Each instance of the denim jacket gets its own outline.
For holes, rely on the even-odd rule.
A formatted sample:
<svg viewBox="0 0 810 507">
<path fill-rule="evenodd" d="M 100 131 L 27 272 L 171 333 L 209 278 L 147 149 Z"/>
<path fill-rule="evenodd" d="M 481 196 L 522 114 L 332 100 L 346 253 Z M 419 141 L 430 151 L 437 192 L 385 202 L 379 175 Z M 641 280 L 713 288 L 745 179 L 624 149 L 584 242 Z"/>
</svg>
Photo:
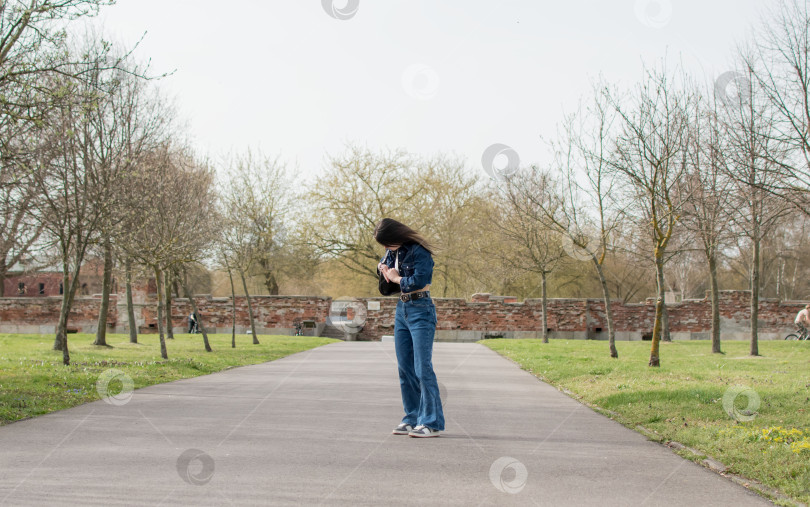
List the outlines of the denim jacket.
<svg viewBox="0 0 810 507">
<path fill-rule="evenodd" d="M 386 250 L 386 255 L 379 261 L 393 269 L 397 260 L 394 255 L 398 256 L 399 273 L 402 278 L 400 282 L 401 292 L 404 293 L 412 292 L 423 288 L 432 282 L 432 277 L 434 262 L 430 253 L 423 247 L 417 243 L 402 244 L 396 251 Z"/>
</svg>

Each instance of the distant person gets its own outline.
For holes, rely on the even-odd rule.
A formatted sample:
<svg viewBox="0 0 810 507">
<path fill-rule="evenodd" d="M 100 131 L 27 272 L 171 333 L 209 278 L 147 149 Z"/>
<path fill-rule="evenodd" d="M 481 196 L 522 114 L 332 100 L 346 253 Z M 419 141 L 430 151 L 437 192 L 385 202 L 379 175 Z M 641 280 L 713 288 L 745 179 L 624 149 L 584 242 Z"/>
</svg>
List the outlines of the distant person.
<svg viewBox="0 0 810 507">
<path fill-rule="evenodd" d="M 195 312 L 192 312 L 188 317 L 188 333 L 197 333 L 198 326 L 197 321 L 197 316 Z"/>
<path fill-rule="evenodd" d="M 405 415 L 400 424 L 393 430 L 393 434 L 415 437 L 435 437 L 446 428 L 438 383 L 432 364 L 432 354 L 436 324 L 436 311 L 429 292 L 434 263 L 430 245 L 418 232 L 393 219 L 385 218 L 375 227 L 374 239 L 386 248 L 386 254 L 378 265 L 378 270 L 388 282 L 399 284 L 401 293 L 396 307 L 394 331 L 394 337 L 402 399 Z"/>
<path fill-rule="evenodd" d="M 810 304 L 807 304 L 802 310 L 798 312 L 794 322 L 798 329 L 798 331 L 803 333 L 807 331 L 808 326 L 810 326 Z"/>
</svg>

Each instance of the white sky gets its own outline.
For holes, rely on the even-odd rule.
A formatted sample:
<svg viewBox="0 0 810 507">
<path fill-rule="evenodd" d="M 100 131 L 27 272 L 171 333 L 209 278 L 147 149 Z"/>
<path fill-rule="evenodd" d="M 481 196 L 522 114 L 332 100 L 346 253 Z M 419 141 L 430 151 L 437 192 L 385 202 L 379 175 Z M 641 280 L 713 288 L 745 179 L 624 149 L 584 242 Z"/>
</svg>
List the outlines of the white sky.
<svg viewBox="0 0 810 507">
<path fill-rule="evenodd" d="M 136 55 L 151 59 L 154 72 L 177 71 L 161 87 L 174 97 L 199 149 L 213 157 L 250 146 L 279 155 L 308 179 L 322 170 L 326 154 L 338 154 L 349 141 L 373 148 L 400 147 L 416 153 L 453 152 L 466 158 L 471 171 L 481 171 L 481 155 L 488 146 L 499 142 L 514 148 L 524 164 L 546 159 L 540 136 L 552 134 L 563 113 L 575 108 L 578 98 L 589 91 L 591 78 L 601 73 L 609 80 L 630 85 L 641 77 L 642 62 L 654 63 L 666 54 L 672 64 L 681 58 L 686 66 L 712 79 L 728 70 L 736 43 L 743 40 L 771 0 L 499 0 L 360 0 L 355 16 L 345 20 L 333 19 L 318 0 L 119 0 L 117 5 L 103 9 L 100 20 L 107 34 L 130 45 L 148 32 Z M 335 0 L 335 7 L 344 8 L 348 0 Z"/>
</svg>

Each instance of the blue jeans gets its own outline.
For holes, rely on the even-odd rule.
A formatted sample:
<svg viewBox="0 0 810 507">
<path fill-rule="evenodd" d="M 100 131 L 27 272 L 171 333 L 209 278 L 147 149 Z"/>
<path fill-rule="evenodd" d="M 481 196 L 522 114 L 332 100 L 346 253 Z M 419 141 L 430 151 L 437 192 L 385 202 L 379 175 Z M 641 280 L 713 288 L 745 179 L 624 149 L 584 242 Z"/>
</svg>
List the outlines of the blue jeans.
<svg viewBox="0 0 810 507">
<path fill-rule="evenodd" d="M 396 310 L 394 334 L 402 398 L 405 415 L 402 422 L 415 426 L 423 425 L 434 430 L 444 431 L 445 424 L 437 379 L 432 364 L 432 354 L 435 330 L 437 325 L 435 306 L 430 298 L 423 298 L 407 302 L 398 301 Z"/>
</svg>

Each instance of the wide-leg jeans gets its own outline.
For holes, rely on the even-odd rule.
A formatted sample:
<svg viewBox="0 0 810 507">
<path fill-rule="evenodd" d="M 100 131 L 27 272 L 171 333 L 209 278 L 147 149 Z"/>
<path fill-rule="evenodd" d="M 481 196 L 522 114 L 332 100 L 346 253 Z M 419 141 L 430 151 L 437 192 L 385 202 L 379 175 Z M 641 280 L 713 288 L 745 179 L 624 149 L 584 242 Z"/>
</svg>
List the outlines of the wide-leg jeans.
<svg viewBox="0 0 810 507">
<path fill-rule="evenodd" d="M 405 415 L 402 422 L 415 426 L 423 425 L 434 430 L 444 431 L 445 424 L 438 383 L 432 364 L 432 354 L 435 331 L 437 322 L 435 306 L 430 297 L 405 302 L 398 301 L 396 310 L 394 334 L 402 398 Z"/>
</svg>

